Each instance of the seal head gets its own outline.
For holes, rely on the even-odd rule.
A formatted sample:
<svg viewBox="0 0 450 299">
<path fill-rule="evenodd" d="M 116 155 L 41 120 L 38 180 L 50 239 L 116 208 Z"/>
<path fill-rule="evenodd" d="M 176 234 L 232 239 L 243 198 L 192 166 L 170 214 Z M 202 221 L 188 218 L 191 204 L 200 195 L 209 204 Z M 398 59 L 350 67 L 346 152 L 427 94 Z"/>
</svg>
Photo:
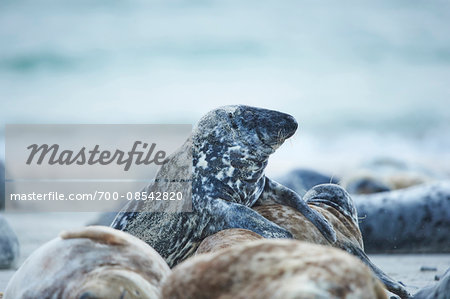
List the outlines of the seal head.
<svg viewBox="0 0 450 299">
<path fill-rule="evenodd" d="M 197 196 L 203 197 L 207 195 L 248 206 L 253 205 L 263 191 L 264 185 L 264 170 L 267 165 L 269 156 L 288 138 L 294 134 L 298 125 L 292 116 L 281 112 L 247 106 L 240 105 L 236 106 L 224 106 L 211 111 L 200 120 L 193 133 L 193 163 L 194 167 L 193 192 L 193 202 Z"/>
<path fill-rule="evenodd" d="M 309 204 L 320 206 L 322 204 L 327 205 L 332 207 L 338 211 L 352 220 L 357 227 L 358 225 L 358 217 L 354 202 L 350 196 L 347 191 L 338 185 L 334 184 L 322 184 L 313 187 L 305 194 L 304 199 Z"/>
</svg>

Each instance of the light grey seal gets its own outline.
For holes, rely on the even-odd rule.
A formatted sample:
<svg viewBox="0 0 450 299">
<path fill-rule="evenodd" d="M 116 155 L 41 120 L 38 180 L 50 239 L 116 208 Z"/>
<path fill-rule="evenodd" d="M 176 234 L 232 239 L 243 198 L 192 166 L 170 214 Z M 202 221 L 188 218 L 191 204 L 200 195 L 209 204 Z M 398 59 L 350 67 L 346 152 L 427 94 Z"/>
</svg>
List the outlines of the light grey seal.
<svg viewBox="0 0 450 299">
<path fill-rule="evenodd" d="M 134 212 L 119 212 L 113 223 L 112 227 L 131 233 L 148 243 L 160 253 L 171 267 L 195 253 L 196 249 L 203 238 L 228 228 L 241 228 L 250 230 L 266 238 L 293 238 L 289 232 L 258 214 L 250 208 L 258 202 L 270 198 L 278 203 L 290 206 L 299 211 L 320 230 L 326 239 L 335 242 L 336 236 L 332 227 L 323 216 L 310 208 L 296 192 L 266 177 L 264 173 L 269 157 L 284 141 L 295 133 L 298 125 L 293 117 L 285 113 L 253 107 L 239 105 L 221 107 L 210 112 L 201 119 L 194 130 L 191 138 L 193 166 L 192 181 L 192 213 Z M 184 145 L 181 150 L 173 154 L 167 163 L 162 166 L 156 177 L 179 174 L 181 170 L 177 167 L 176 163 L 187 149 Z M 152 190 L 153 185 L 149 185 L 145 190 Z M 128 211 L 133 210 L 126 207 Z"/>
</svg>

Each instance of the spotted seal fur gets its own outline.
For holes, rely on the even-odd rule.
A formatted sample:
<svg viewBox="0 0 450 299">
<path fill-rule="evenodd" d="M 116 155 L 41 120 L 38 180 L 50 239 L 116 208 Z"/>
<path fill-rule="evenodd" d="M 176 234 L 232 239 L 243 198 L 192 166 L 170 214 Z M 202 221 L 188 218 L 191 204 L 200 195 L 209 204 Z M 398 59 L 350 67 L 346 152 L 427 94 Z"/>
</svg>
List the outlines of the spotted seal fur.
<svg viewBox="0 0 450 299">
<path fill-rule="evenodd" d="M 269 157 L 284 141 L 295 133 L 298 125 L 292 116 L 276 111 L 240 105 L 221 107 L 210 112 L 201 119 L 194 130 L 191 138 L 180 151 L 169 157 L 169 162 L 162 166 L 156 178 L 163 174 L 177 174 L 181 171 L 177 167 L 176 162 L 180 155 L 187 150 L 186 144 L 191 142 L 193 166 L 192 171 L 192 213 L 136 212 L 120 211 L 111 226 L 126 231 L 145 241 L 160 253 L 171 267 L 193 254 L 203 238 L 228 228 L 241 228 L 250 230 L 266 238 L 293 238 L 289 232 L 263 217 L 250 208 L 259 200 L 264 201 L 266 197 L 274 198 L 278 203 L 290 206 L 299 211 L 318 228 L 330 243 L 336 240 L 335 232 L 323 216 L 310 208 L 297 193 L 265 176 L 264 172 Z M 147 211 L 145 206 L 139 211 Z M 153 187 L 149 185 L 146 190 Z"/>
<path fill-rule="evenodd" d="M 280 205 L 260 205 L 253 208 L 266 218 L 270 220 L 291 232 L 295 239 L 323 245 L 336 247 L 356 256 L 367 265 L 368 265 L 375 274 L 386 286 L 388 290 L 398 295 L 402 298 L 409 298 L 410 296 L 406 289 L 399 283 L 395 281 L 374 264 L 370 260 L 364 251 L 363 239 L 358 224 L 358 214 L 353 201 L 349 194 L 340 186 L 333 184 L 322 184 L 314 187 L 305 194 L 304 199 L 310 207 L 320 213 L 332 224 L 337 236 L 337 241 L 332 244 L 321 235 L 301 214 L 289 207 Z"/>
<path fill-rule="evenodd" d="M 349 298 L 372 299 L 387 299 L 386 293 L 380 282 L 360 260 L 341 250 L 334 248 L 293 240 L 272 240 L 267 239 L 248 242 L 213 252 L 198 255 L 188 259 L 175 267 L 163 284 L 162 291 L 162 299 L 195 298 L 256 298 L 260 299 L 277 298 Z"/>
</svg>

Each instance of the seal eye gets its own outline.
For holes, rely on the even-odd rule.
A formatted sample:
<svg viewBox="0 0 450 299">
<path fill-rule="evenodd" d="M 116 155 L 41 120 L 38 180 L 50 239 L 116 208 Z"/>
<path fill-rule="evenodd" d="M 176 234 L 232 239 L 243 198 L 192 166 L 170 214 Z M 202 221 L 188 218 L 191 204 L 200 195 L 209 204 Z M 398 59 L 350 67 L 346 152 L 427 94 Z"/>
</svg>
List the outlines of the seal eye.
<svg viewBox="0 0 450 299">
<path fill-rule="evenodd" d="M 231 120 L 233 117 L 232 113 L 228 113 L 228 116 Z"/>
</svg>

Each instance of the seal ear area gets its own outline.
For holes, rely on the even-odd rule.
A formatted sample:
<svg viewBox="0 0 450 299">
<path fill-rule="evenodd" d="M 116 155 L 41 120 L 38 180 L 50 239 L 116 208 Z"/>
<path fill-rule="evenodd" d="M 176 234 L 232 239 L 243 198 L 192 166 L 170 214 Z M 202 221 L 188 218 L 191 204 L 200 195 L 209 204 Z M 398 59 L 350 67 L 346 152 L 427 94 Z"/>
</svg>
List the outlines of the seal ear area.
<svg viewBox="0 0 450 299">
<path fill-rule="evenodd" d="M 357 212 L 353 201 L 347 191 L 340 186 L 335 184 L 321 184 L 315 186 L 308 191 L 304 196 L 304 200 L 309 204 L 318 205 L 322 204 L 327 205 L 335 209 L 344 215 L 351 218 L 353 222 L 357 225 L 358 221 Z"/>
<path fill-rule="evenodd" d="M 130 244 L 130 237 L 128 234 L 110 227 L 102 226 L 89 226 L 67 231 L 62 231 L 59 236 L 62 240 L 71 239 L 82 238 L 86 238 L 98 243 L 102 243 L 110 245 L 126 245 Z"/>
</svg>

